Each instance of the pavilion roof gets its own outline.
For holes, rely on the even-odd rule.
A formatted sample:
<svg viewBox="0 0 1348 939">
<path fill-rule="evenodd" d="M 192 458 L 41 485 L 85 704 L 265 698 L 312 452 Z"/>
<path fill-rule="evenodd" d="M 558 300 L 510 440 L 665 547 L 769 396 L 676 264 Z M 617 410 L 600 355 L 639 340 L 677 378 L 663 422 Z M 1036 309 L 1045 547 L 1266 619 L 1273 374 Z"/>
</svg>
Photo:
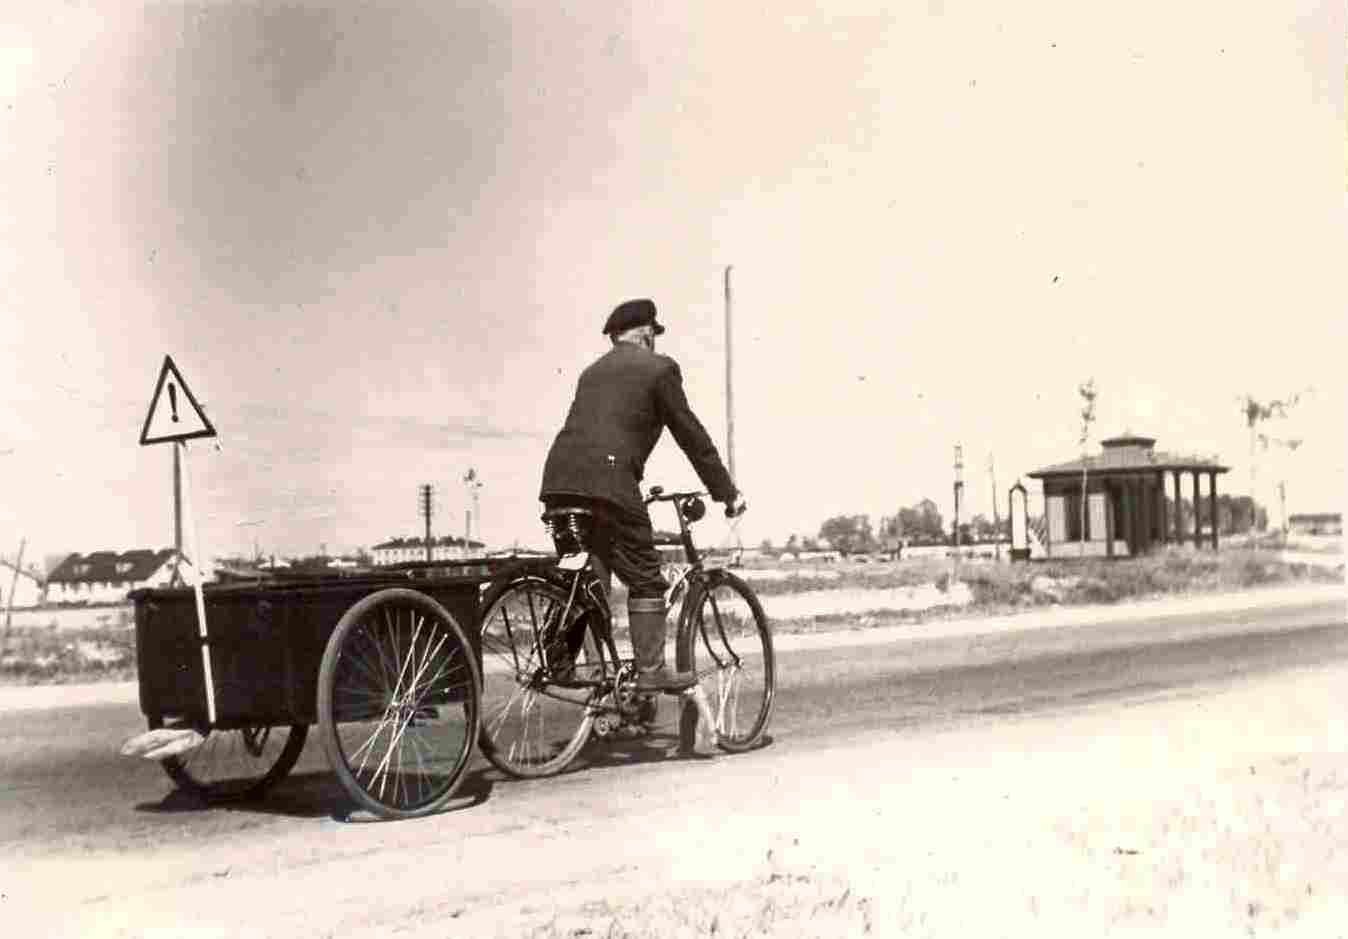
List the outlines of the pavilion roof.
<svg viewBox="0 0 1348 939">
<path fill-rule="evenodd" d="M 1224 473 L 1230 469 L 1209 457 L 1154 450 L 1152 438 L 1123 436 L 1104 441 L 1102 451 L 1085 459 L 1080 458 L 1047 466 L 1026 474 L 1030 478 L 1040 479 L 1050 476 L 1080 474 L 1084 468 L 1091 472 L 1194 471 Z"/>
</svg>

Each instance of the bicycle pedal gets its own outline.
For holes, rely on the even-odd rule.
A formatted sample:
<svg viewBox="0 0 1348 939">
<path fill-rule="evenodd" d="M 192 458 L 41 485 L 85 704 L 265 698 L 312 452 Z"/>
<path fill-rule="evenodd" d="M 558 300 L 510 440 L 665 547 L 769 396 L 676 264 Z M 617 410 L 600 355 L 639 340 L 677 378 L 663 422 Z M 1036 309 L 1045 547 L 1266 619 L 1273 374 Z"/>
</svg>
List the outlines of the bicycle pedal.
<svg viewBox="0 0 1348 939">
<path fill-rule="evenodd" d="M 615 739 L 626 740 L 631 740 L 640 738 L 649 735 L 651 731 L 650 727 L 646 725 L 637 723 L 623 723 L 616 730 L 613 735 Z"/>
</svg>

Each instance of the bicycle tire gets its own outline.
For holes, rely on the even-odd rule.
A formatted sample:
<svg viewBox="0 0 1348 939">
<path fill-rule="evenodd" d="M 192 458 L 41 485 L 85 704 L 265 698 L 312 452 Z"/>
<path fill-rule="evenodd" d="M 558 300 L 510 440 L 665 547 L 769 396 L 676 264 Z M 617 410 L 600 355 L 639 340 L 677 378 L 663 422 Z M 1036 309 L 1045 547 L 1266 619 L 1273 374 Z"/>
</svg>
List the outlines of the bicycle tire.
<svg viewBox="0 0 1348 939">
<path fill-rule="evenodd" d="M 546 643 L 557 638 L 558 618 L 566 608 L 570 593 L 566 586 L 532 573 L 496 585 L 484 596 L 481 629 L 483 700 L 480 749 L 492 765 L 515 778 L 540 778 L 563 772 L 588 741 L 594 721 L 593 705 L 601 692 L 589 684 L 577 687 L 555 680 L 550 665 L 542 660 L 534 636 Z M 591 630 L 576 621 L 577 611 L 565 627 L 585 629 L 572 674 L 587 682 L 602 682 L 606 668 L 600 644 Z M 573 610 L 589 610 L 573 600 Z"/>
<path fill-rule="evenodd" d="M 441 810 L 453 796 L 471 758 L 477 737 L 480 709 L 480 678 L 475 654 L 462 627 L 442 605 L 426 594 L 407 588 L 389 588 L 367 595 L 345 611 L 329 638 L 319 670 L 318 701 L 321 741 L 335 775 L 356 804 L 385 819 L 423 816 Z"/>
<path fill-rule="evenodd" d="M 760 746 L 771 716 L 775 695 L 775 655 L 770 624 L 755 593 L 741 578 L 720 568 L 705 571 L 690 588 L 680 618 L 675 652 L 678 671 L 694 671 L 708 697 L 716 723 L 717 746 L 728 752 L 742 752 Z M 685 714 L 693 715 L 697 711 L 686 705 Z M 684 736 L 688 734 L 687 726 L 681 729 Z"/>
<path fill-rule="evenodd" d="M 210 805 L 244 801 L 258 797 L 288 775 L 298 761 L 307 737 L 308 724 L 291 724 L 224 730 L 206 730 L 203 744 L 185 755 L 168 757 L 158 762 L 180 790 L 192 793 Z M 155 714 L 146 721 L 151 730 L 166 726 L 163 717 Z M 271 741 L 271 733 L 277 730 L 286 730 L 285 741 Z"/>
</svg>

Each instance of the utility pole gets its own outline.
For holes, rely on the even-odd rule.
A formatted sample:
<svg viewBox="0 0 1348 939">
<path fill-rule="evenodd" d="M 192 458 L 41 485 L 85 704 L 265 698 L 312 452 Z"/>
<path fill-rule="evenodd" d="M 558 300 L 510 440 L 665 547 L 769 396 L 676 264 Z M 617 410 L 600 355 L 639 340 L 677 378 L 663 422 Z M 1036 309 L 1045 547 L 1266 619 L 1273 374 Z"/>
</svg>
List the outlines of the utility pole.
<svg viewBox="0 0 1348 939">
<path fill-rule="evenodd" d="M 727 426 L 726 444 L 727 456 L 727 469 L 732 480 L 736 480 L 735 471 L 734 442 L 732 349 L 733 345 L 732 313 L 733 309 L 731 277 L 732 265 L 726 265 L 724 273 L 726 374 L 726 404 Z"/>
<path fill-rule="evenodd" d="M 22 568 L 23 558 L 26 546 L 26 536 L 21 541 L 14 564 L 14 569 L 9 592 L 6 599 L 5 624 L 3 638 L 6 648 L 9 640 L 11 625 L 11 615 L 13 606 L 14 596 L 17 589 L 18 578 Z"/>
<path fill-rule="evenodd" d="M 997 500 L 997 488 L 994 457 L 990 452 L 989 457 L 989 469 L 992 497 L 992 507 L 994 518 L 994 545 L 995 559 L 1000 562 L 1000 525 Z"/>
<path fill-rule="evenodd" d="M 962 470 L 963 472 L 962 445 L 956 444 L 954 448 L 955 459 L 954 466 L 955 477 L 954 486 L 954 544 L 955 550 L 954 575 L 953 582 L 958 582 L 960 547 L 960 506 L 963 487 Z"/>
<path fill-rule="evenodd" d="M 1288 528 L 1285 493 L 1285 480 L 1280 480 L 1278 485 L 1280 500 L 1281 518 L 1282 522 L 1281 527 L 1284 547 L 1286 545 L 1288 532 Z"/>
<path fill-rule="evenodd" d="M 419 488 L 419 510 L 424 519 L 425 533 L 425 550 L 427 563 L 432 561 L 431 520 L 433 504 L 432 495 L 433 489 L 431 484 L 422 484 Z"/>
<path fill-rule="evenodd" d="M 481 536 L 480 527 L 480 490 L 483 484 L 475 469 L 470 467 L 467 473 L 462 480 L 467 490 L 469 507 L 465 511 L 465 528 L 464 551 L 467 557 L 471 552 L 471 539 L 474 525 L 476 525 L 479 541 Z"/>
</svg>

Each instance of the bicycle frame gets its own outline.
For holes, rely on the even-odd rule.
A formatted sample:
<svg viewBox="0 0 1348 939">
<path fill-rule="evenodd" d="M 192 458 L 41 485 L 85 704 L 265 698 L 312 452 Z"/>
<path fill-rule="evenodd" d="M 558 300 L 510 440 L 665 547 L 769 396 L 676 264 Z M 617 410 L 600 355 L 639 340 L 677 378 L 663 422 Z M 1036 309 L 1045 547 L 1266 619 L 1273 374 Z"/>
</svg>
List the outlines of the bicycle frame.
<svg viewBox="0 0 1348 939">
<path fill-rule="evenodd" d="M 570 622 L 587 608 L 597 613 L 587 625 L 602 652 L 613 664 L 613 672 L 596 681 L 571 677 L 566 680 L 546 679 L 544 683 L 570 688 L 595 688 L 599 693 L 598 700 L 588 705 L 592 713 L 622 713 L 623 709 L 613 703 L 601 703 L 634 676 L 634 663 L 619 656 L 614 638 L 612 614 L 605 587 L 598 577 L 592 556 L 584 543 L 578 543 L 579 550 L 560 557 L 542 576 L 567 590 L 567 601 L 561 612 L 560 624 Z M 669 608 L 682 596 L 684 602 L 676 626 L 676 645 L 694 626 L 694 619 L 708 583 L 720 568 L 707 568 L 693 541 L 690 520 L 697 521 L 705 510 L 700 502 L 703 492 L 684 492 L 665 495 L 659 487 L 654 487 L 645 502 L 668 501 L 673 503 L 687 565 L 676 576 L 664 595 Z M 731 644 L 713 594 L 710 599 L 716 624 L 716 634 L 701 628 L 701 644 L 717 670 L 740 666 L 741 660 Z M 714 634 L 725 652 L 720 654 L 711 646 Z"/>
</svg>

